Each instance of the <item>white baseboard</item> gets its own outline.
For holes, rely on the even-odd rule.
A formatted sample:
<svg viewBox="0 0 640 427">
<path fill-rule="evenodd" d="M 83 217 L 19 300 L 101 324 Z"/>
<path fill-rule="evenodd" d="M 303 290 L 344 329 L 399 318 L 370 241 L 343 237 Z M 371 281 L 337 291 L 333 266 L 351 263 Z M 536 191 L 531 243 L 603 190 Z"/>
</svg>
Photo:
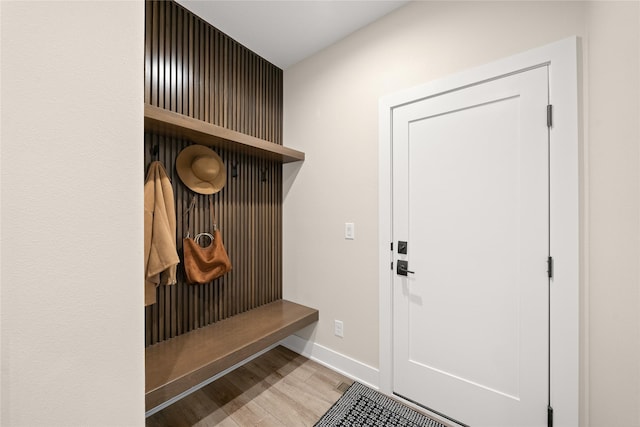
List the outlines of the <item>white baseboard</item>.
<svg viewBox="0 0 640 427">
<path fill-rule="evenodd" d="M 370 366 L 316 343 L 306 340 L 295 335 L 291 335 L 280 342 L 280 344 L 289 349 L 348 377 L 372 388 L 378 390 L 379 386 L 379 369 Z"/>
</svg>

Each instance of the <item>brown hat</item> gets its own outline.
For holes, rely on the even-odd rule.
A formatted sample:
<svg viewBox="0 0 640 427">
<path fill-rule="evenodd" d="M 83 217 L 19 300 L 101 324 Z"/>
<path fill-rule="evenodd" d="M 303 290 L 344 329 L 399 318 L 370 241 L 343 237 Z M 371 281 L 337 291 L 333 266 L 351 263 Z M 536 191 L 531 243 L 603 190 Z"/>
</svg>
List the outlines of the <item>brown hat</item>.
<svg viewBox="0 0 640 427">
<path fill-rule="evenodd" d="M 183 183 L 194 192 L 201 194 L 213 194 L 218 192 L 224 187 L 226 180 L 226 174 L 224 164 L 221 158 L 211 149 L 202 145 L 195 144 L 187 147 L 178 154 L 176 161 L 176 169 L 179 176 Z"/>
</svg>

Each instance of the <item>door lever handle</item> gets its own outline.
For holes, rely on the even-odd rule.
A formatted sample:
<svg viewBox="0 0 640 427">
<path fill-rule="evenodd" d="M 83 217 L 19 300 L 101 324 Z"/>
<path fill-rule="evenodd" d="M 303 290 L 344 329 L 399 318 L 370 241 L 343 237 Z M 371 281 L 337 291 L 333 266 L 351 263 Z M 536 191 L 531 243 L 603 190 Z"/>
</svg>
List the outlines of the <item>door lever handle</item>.
<svg viewBox="0 0 640 427">
<path fill-rule="evenodd" d="M 397 260 L 397 269 L 396 271 L 398 275 L 406 276 L 409 274 L 407 273 L 415 274 L 415 272 L 413 271 L 408 270 L 408 261 L 401 260 Z"/>
</svg>

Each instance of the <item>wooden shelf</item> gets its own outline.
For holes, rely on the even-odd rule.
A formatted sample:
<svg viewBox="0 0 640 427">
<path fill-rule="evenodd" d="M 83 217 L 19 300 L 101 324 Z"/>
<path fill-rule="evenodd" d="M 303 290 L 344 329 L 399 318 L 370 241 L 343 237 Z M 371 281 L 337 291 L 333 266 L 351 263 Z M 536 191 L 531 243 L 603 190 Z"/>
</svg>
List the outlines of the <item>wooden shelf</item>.
<svg viewBox="0 0 640 427">
<path fill-rule="evenodd" d="M 279 161 L 285 163 L 303 161 L 305 157 L 305 153 L 248 135 L 205 122 L 161 108 L 145 104 L 144 113 L 145 130 L 165 135 L 187 139 L 200 144 L 249 154 L 262 158 Z"/>
<path fill-rule="evenodd" d="M 147 411 L 152 409 L 185 391 L 193 387 L 303 328 L 317 321 L 319 317 L 317 310 L 285 300 L 278 300 L 218 322 L 148 347 L 145 352 L 146 390 L 145 398 Z"/>
</svg>

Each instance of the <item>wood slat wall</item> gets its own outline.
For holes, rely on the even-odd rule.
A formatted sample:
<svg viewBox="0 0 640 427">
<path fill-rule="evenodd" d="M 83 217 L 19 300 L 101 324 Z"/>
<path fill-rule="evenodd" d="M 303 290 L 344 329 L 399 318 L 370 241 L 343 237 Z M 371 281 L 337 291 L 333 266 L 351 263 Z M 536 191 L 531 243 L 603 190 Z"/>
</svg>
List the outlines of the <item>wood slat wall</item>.
<svg viewBox="0 0 640 427">
<path fill-rule="evenodd" d="M 145 17 L 145 102 L 149 104 L 263 139 L 278 144 L 282 144 L 282 105 L 283 101 L 282 70 L 243 46 L 173 1 L 146 1 Z"/>
<path fill-rule="evenodd" d="M 145 102 L 160 107 L 277 143 L 282 145 L 282 71 L 229 38 L 175 3 L 151 1 L 146 3 Z M 221 149 L 215 149 L 226 165 L 227 183 L 220 193 L 213 195 L 215 215 L 234 270 L 213 282 L 203 285 L 186 285 L 182 262 L 178 269 L 178 283 L 173 286 L 158 286 L 156 303 L 145 308 L 146 337 L 144 342 L 147 346 L 282 298 L 282 167 L 280 163 Z M 175 169 L 175 161 L 179 152 L 192 142 L 145 132 L 145 175 L 149 165 L 155 158 L 164 164 L 172 182 L 176 205 L 178 251 L 182 261 L 182 239 L 186 233 L 186 218 L 184 214 L 194 193 L 182 184 Z M 192 234 L 209 231 L 209 206 L 207 196 L 196 195 L 197 203 Z M 151 155 L 153 146 L 159 147 L 157 156 Z M 235 164 L 238 176 L 231 176 Z"/>
</svg>

